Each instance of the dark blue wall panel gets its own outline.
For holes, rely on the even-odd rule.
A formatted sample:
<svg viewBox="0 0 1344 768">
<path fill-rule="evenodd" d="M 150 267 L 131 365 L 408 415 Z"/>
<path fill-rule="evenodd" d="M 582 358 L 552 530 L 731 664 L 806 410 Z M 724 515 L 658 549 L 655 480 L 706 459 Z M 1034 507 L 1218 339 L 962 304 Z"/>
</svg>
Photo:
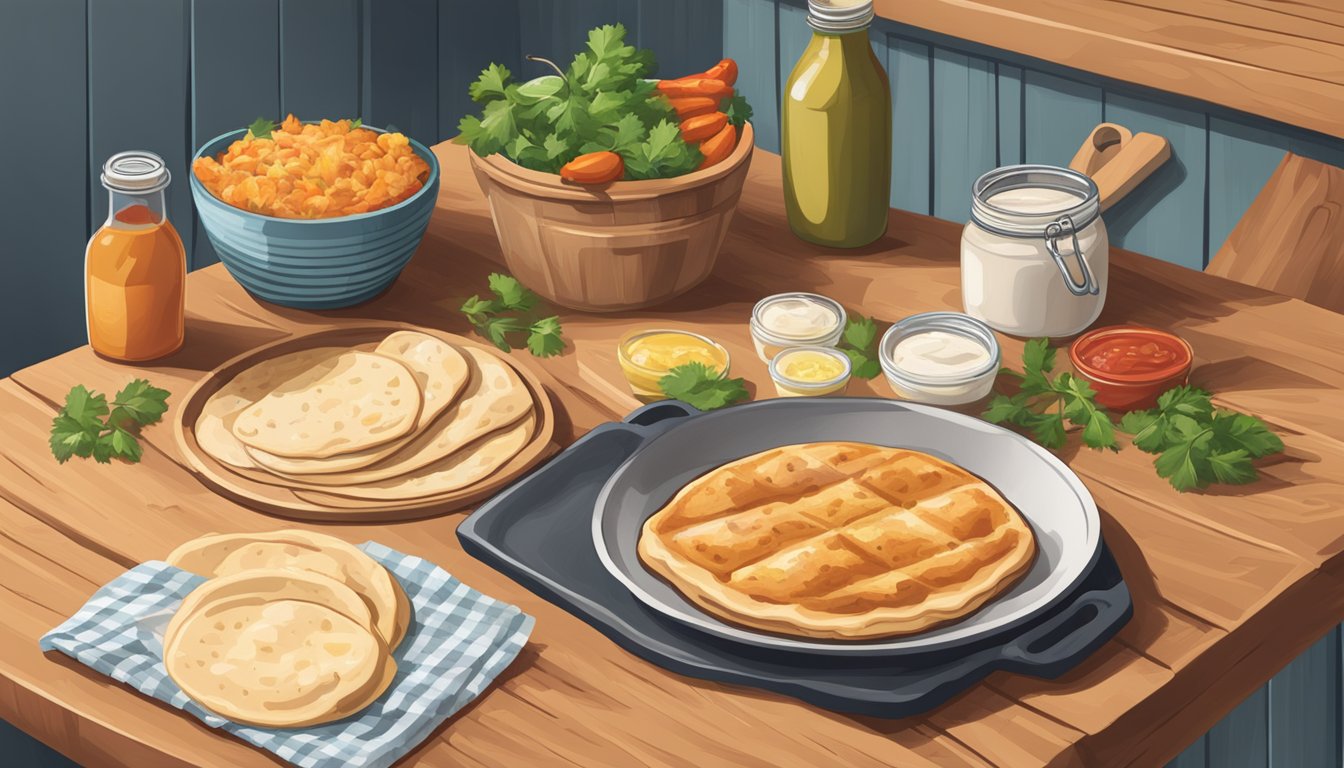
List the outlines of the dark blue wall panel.
<svg viewBox="0 0 1344 768">
<path fill-rule="evenodd" d="M 627 29 L 627 42 L 636 43 L 640 5 L 633 0 L 519 0 L 520 23 L 519 27 L 521 51 L 523 55 L 534 55 L 553 60 L 563 69 L 586 44 L 588 31 L 597 26 L 620 23 Z M 529 61 L 522 70 L 523 80 L 551 72 L 543 65 Z"/>
<path fill-rule="evenodd" d="M 88 7 L 89 173 L 87 178 L 92 204 L 91 228 L 99 227 L 107 217 L 107 193 L 98 180 L 101 167 L 108 157 L 123 150 L 146 149 L 162 155 L 173 178 L 167 193 L 169 219 L 187 244 L 191 239 L 195 221 L 186 174 L 192 148 L 189 91 L 190 4 L 179 0 L 120 0 L 116 2 L 91 2 Z M 274 45 L 273 35 L 266 44 Z"/>
<path fill-rule="evenodd" d="M 518 79 L 527 79 L 521 64 L 519 0 L 496 0 L 488 3 L 454 2 L 441 5 L 439 14 L 438 107 L 440 140 L 457 136 L 459 120 L 466 114 L 476 113 L 480 107 L 469 98 L 468 86 L 490 63 L 499 63 L 509 68 Z M 536 65 L 530 65 L 526 71 L 531 73 Z M 491 30 L 491 34 L 482 34 L 482 30 Z"/>
<path fill-rule="evenodd" d="M 723 56 L 723 4 L 718 0 L 638 0 L 636 39 L 639 46 L 654 51 L 659 65 L 657 76 L 673 78 L 704 71 L 718 62 Z"/>
<path fill-rule="evenodd" d="M 276 120 L 280 118 L 279 0 L 193 0 L 191 19 L 191 152 L 220 134 L 246 126 L 259 116 Z M 190 253 L 192 269 L 207 266 L 218 260 L 199 220 L 190 241 L 183 232 Z M 252 40 L 259 43 L 242 55 L 238 40 Z M 181 176 L 175 182 L 185 185 L 186 177 Z"/>
<path fill-rule="evenodd" d="M 781 103 L 780 88 L 792 67 L 791 61 L 788 70 L 779 70 L 776 29 L 778 8 L 772 0 L 723 0 L 723 53 L 739 62 L 739 77 L 737 88 L 751 104 L 754 112 L 753 123 L 756 145 L 764 149 L 777 152 L 779 148 L 779 112 Z"/>
<path fill-rule="evenodd" d="M 363 0 L 363 118 L 368 124 L 381 127 L 393 126 L 407 135 L 427 145 L 439 142 L 438 73 L 439 4 L 433 0 Z M 452 6 L 446 3 L 443 12 L 451 12 Z"/>
<path fill-rule="evenodd" d="M 9 331 L 0 337 L 0 375 L 30 364 L 85 342 L 83 275 L 84 250 L 89 234 L 86 51 L 85 5 L 83 0 L 48 0 L 13 5 L 0 13 L 0 104 L 11 118 L 1 130 L 0 165 L 5 170 L 0 189 L 0 323 Z"/>
<path fill-rule="evenodd" d="M 362 64 L 361 3 L 357 0 L 279 0 L 279 46 L 278 54 L 279 90 L 279 116 L 292 113 L 303 120 L 352 118 L 361 116 L 361 68 Z"/>
</svg>

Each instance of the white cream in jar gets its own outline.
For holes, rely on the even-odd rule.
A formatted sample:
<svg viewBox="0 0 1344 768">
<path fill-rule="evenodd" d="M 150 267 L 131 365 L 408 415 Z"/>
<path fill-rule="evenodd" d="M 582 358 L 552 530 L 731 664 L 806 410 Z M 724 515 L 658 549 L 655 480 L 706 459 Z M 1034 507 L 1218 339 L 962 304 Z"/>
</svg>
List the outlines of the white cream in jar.
<svg viewBox="0 0 1344 768">
<path fill-rule="evenodd" d="M 937 405 L 960 405 L 977 401 L 987 396 L 992 388 L 999 367 L 1001 352 L 993 332 L 986 324 L 965 314 L 954 312 L 931 312 L 911 316 L 893 325 L 884 335 L 879 346 L 879 361 L 893 392 L 902 399 Z"/>
<path fill-rule="evenodd" d="M 961 249 L 962 293 L 966 312 L 1002 332 L 1025 337 L 1060 337 L 1078 334 L 1096 320 L 1104 305 L 1108 275 L 1109 240 L 1100 215 L 1099 195 L 1095 185 L 1086 175 L 1061 167 L 1024 165 L 1000 168 L 982 175 L 973 186 L 972 217 L 963 232 Z"/>
<path fill-rule="evenodd" d="M 750 330 L 757 353 L 763 361 L 769 363 L 784 349 L 801 346 L 816 346 L 833 347 L 839 343 L 846 321 L 846 313 L 838 303 L 826 297 L 809 293 L 787 293 L 766 297 L 754 306 L 750 322 Z"/>
</svg>

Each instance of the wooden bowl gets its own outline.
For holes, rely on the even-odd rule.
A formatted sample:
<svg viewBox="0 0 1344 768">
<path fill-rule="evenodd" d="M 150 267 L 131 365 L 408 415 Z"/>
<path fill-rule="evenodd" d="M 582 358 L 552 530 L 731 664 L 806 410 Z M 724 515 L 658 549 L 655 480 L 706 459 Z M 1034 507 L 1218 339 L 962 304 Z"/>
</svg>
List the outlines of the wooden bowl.
<svg viewBox="0 0 1344 768">
<path fill-rule="evenodd" d="M 709 168 L 671 179 L 614 182 L 593 188 L 562 182 L 559 176 L 523 168 L 499 153 L 485 158 L 469 153 L 473 171 L 490 204 L 495 227 L 509 272 L 523 283 L 555 304 L 583 311 L 606 312 L 646 307 L 664 302 L 693 288 L 710 274 L 734 212 L 749 166 L 755 136 L 750 124 L 744 125 L 736 148 L 727 159 Z"/>
</svg>

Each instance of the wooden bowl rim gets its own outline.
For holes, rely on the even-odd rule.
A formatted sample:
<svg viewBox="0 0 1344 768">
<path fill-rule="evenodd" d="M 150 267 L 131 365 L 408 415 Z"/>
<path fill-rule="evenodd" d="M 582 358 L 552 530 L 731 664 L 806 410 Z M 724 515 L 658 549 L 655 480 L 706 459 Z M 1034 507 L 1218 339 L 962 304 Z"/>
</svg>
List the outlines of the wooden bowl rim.
<svg viewBox="0 0 1344 768">
<path fill-rule="evenodd" d="M 468 149 L 468 154 L 473 168 L 488 175 L 491 179 L 510 189 L 527 192 L 546 198 L 593 202 L 601 201 L 616 202 L 631 200 L 644 200 L 713 184 L 739 170 L 754 151 L 754 130 L 750 122 L 745 122 L 737 145 L 727 159 L 713 166 L 673 178 L 613 182 L 607 185 L 587 187 L 564 183 L 557 174 L 546 173 L 525 168 L 513 162 L 500 152 L 483 158 Z"/>
</svg>

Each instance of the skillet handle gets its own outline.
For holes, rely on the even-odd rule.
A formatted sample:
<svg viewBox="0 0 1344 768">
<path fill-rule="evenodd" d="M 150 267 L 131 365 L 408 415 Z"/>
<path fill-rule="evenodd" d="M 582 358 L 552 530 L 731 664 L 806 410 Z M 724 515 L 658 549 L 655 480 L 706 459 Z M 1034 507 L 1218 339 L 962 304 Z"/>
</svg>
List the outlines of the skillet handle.
<svg viewBox="0 0 1344 768">
<path fill-rule="evenodd" d="M 1126 584 L 1121 580 L 1111 587 L 1086 593 L 1063 610 L 1025 632 L 1003 646 L 1000 652 L 1000 668 L 1044 678 L 1057 677 L 1080 662 L 1112 637 L 1132 614 L 1132 605 Z"/>
<path fill-rule="evenodd" d="M 668 420 L 698 415 L 702 412 L 688 404 L 678 400 L 663 400 L 642 406 L 629 414 L 623 421 L 638 426 L 650 426 Z"/>
</svg>

